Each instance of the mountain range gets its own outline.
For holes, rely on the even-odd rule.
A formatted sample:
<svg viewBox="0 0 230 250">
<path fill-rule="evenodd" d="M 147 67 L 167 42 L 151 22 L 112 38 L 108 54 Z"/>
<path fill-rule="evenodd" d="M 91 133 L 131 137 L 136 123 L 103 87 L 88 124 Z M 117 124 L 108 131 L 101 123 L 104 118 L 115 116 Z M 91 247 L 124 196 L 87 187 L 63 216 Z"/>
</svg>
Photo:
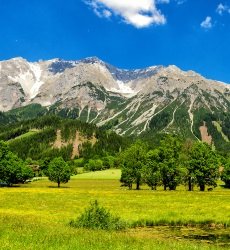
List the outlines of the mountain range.
<svg viewBox="0 0 230 250">
<path fill-rule="evenodd" d="M 144 136 L 148 134 L 154 135 L 161 133 L 175 133 L 185 138 L 197 139 L 205 141 L 217 147 L 223 147 L 230 142 L 230 85 L 217 81 L 208 79 L 193 71 L 184 71 L 173 65 L 167 66 L 153 66 L 142 69 L 129 70 L 117 68 L 95 57 L 91 57 L 80 60 L 70 61 L 56 59 L 34 62 L 29 62 L 22 58 L 15 58 L 0 62 L 0 110 L 5 115 L 18 113 L 27 107 L 31 107 L 29 116 L 33 117 L 33 111 L 38 109 L 45 113 L 50 113 L 81 120 L 90 123 L 94 123 L 112 130 L 121 135 L 127 135 Z"/>
</svg>

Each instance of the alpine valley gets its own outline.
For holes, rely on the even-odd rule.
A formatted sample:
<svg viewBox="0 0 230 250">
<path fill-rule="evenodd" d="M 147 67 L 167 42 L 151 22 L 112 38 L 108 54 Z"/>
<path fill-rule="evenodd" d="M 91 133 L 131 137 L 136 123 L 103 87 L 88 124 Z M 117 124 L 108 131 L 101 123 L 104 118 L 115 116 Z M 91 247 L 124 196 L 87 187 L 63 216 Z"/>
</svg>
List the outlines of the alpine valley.
<svg viewBox="0 0 230 250">
<path fill-rule="evenodd" d="M 183 71 L 174 65 L 166 66 L 154 66 L 143 69 L 131 70 L 119 69 L 94 57 L 74 61 L 68 61 L 57 59 L 35 62 L 29 62 L 22 57 L 0 62 L 0 124 L 32 118 L 47 114 L 54 114 L 64 117 L 76 119 L 112 130 L 118 134 L 128 136 L 132 135 L 151 138 L 162 133 L 174 133 L 186 138 L 197 139 L 208 142 L 220 150 L 229 146 L 230 134 L 230 85 L 217 81 L 207 79 L 199 74 L 192 71 Z"/>
</svg>

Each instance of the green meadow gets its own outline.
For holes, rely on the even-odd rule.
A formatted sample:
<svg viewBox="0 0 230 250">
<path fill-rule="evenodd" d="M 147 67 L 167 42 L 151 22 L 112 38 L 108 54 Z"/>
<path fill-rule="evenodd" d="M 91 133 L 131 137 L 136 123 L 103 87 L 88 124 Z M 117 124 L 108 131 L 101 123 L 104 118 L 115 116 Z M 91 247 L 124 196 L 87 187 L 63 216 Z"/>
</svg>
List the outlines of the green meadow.
<svg viewBox="0 0 230 250">
<path fill-rule="evenodd" d="M 0 188 L 0 250 L 13 249 L 104 249 L 179 249 L 228 249 L 230 238 L 230 190 L 224 188 L 220 185 L 211 192 L 188 192 L 184 186 L 179 187 L 177 191 L 165 191 L 161 190 L 153 191 L 144 186 L 138 191 L 119 186 L 120 170 L 108 170 L 99 172 L 92 172 L 73 176 L 68 184 L 62 184 L 60 189 L 55 183 L 50 182 L 45 178 L 26 184 L 9 188 Z M 69 226 L 69 221 L 78 217 L 90 203 L 96 200 L 112 213 L 131 224 L 136 224 L 137 227 L 117 232 L 109 232 L 97 230 L 76 229 Z M 155 226 L 147 227 L 148 223 Z"/>
</svg>

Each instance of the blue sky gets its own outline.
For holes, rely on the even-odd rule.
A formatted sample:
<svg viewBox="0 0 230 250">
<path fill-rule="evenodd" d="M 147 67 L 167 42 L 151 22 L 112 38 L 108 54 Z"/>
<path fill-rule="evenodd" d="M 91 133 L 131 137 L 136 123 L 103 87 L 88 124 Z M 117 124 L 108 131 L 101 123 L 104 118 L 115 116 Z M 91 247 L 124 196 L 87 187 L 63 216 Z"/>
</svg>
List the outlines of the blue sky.
<svg viewBox="0 0 230 250">
<path fill-rule="evenodd" d="M 191 69 L 198 72 L 207 77 L 230 83 L 230 0 L 119 0 L 0 0 L 0 60 L 20 56 L 32 61 L 55 58 L 69 59 L 74 60 L 90 56 L 96 56 L 120 68 L 140 68 L 153 65 L 165 65 L 174 64 L 185 70 Z"/>
</svg>

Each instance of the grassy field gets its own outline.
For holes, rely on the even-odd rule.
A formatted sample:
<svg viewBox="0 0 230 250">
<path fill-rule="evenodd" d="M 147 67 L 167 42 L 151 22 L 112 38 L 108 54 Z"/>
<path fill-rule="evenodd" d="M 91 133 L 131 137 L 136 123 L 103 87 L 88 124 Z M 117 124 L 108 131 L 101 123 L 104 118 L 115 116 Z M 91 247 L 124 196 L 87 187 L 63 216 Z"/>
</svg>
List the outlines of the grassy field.
<svg viewBox="0 0 230 250">
<path fill-rule="evenodd" d="M 208 243 L 208 239 L 201 240 L 189 239 L 191 235 L 200 236 L 219 234 L 229 237 L 229 227 L 222 228 L 230 225 L 230 191 L 219 187 L 211 192 L 187 192 L 184 187 L 180 187 L 178 191 L 152 191 L 144 187 L 141 191 L 122 189 L 119 182 L 120 170 L 108 170 L 99 172 L 82 174 L 73 177 L 68 184 L 62 185 L 60 189 L 56 188 L 56 184 L 50 182 L 45 178 L 38 181 L 12 188 L 0 188 L 0 249 L 81 249 L 164 249 L 182 249 L 225 249 L 217 242 Z M 160 226 L 152 228 L 142 228 L 130 229 L 120 232 L 106 232 L 72 228 L 68 225 L 69 221 L 80 215 L 90 202 L 97 199 L 100 204 L 108 209 L 114 214 L 129 222 L 150 220 L 157 224 L 164 222 L 169 224 L 194 223 L 203 224 L 207 222 L 212 223 L 212 228 L 206 229 L 195 227 L 177 227 L 172 229 L 166 226 Z"/>
<path fill-rule="evenodd" d="M 30 131 L 26 133 L 16 137 L 14 139 L 8 140 L 8 144 L 9 143 L 15 140 L 22 139 L 27 137 L 31 137 L 30 136 L 35 134 L 39 132 L 39 130 L 33 129 L 35 130 L 30 130 Z"/>
</svg>

